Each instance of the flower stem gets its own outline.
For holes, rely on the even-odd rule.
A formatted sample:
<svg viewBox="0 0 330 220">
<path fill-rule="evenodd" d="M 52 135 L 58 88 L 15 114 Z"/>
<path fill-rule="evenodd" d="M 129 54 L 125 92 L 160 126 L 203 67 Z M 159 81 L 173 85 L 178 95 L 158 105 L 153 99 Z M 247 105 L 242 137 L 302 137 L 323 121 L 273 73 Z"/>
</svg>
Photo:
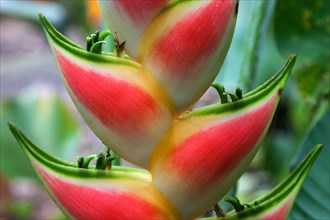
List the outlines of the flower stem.
<svg viewBox="0 0 330 220">
<path fill-rule="evenodd" d="M 250 3 L 252 7 L 250 19 L 248 20 L 247 24 L 249 28 L 246 34 L 245 42 L 243 46 L 243 58 L 242 62 L 240 66 L 240 77 L 239 81 L 243 89 L 250 91 L 254 85 L 254 82 L 256 77 L 258 62 L 263 43 L 266 37 L 267 29 L 269 25 L 274 9 L 275 1 L 257 1 Z"/>
</svg>

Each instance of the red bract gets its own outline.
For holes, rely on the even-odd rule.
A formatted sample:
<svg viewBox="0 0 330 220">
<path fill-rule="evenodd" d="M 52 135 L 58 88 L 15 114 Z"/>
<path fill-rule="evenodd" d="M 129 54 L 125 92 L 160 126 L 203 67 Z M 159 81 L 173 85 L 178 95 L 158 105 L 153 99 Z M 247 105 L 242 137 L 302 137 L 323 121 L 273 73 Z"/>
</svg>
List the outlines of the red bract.
<svg viewBox="0 0 330 220">
<path fill-rule="evenodd" d="M 73 101 L 87 123 L 95 133 L 107 146 L 112 148 L 122 157 L 140 166 L 146 166 L 154 146 L 158 140 L 170 126 L 172 122 L 174 108 L 170 98 L 160 83 L 156 81 L 150 73 L 139 64 L 129 59 L 101 55 L 88 52 L 66 39 L 57 32 L 52 27 L 42 15 L 40 18 L 52 49 L 56 58 L 64 80 L 70 95 Z"/>
<path fill-rule="evenodd" d="M 176 209 L 169 201 L 154 188 L 151 182 L 151 177 L 148 172 L 132 168 L 115 167 L 107 171 L 103 170 L 87 169 L 79 168 L 73 164 L 67 163 L 51 156 L 41 150 L 28 139 L 14 125 L 10 124 L 10 128 L 15 137 L 20 144 L 32 163 L 39 175 L 46 185 L 51 195 L 55 201 L 70 218 L 79 219 L 179 219 L 180 217 Z"/>
<path fill-rule="evenodd" d="M 112 31 L 118 32 L 120 36 L 126 40 L 127 45 L 134 44 L 138 44 L 138 52 L 128 49 L 128 54 L 133 54 L 137 53 L 136 59 L 144 64 L 147 69 L 165 86 L 174 101 L 178 111 L 183 111 L 194 103 L 208 88 L 218 73 L 229 48 L 236 20 L 236 11 L 238 6 L 236 0 L 226 0 L 224 1 L 212 0 L 210 1 L 179 1 L 170 3 L 158 13 L 159 7 L 166 2 L 158 2 L 157 7 L 147 4 L 142 7 L 139 1 L 126 8 L 126 3 L 116 1 L 110 2 L 100 1 L 101 11 L 108 22 Z M 141 19 L 133 19 L 133 17 L 141 17 L 145 18 L 142 26 L 139 24 Z M 119 18 L 117 8 L 120 7 L 123 12 Z M 132 8 L 135 8 L 135 14 L 130 14 Z M 149 12 L 148 17 L 144 16 L 146 9 Z M 129 28 L 134 22 L 135 28 Z M 132 36 L 136 36 L 135 40 L 130 40 Z M 140 42 L 135 41 L 140 38 Z"/>
<path fill-rule="evenodd" d="M 165 219 L 174 218 L 176 212 L 168 202 L 155 190 L 153 190 L 150 184 L 150 178 L 139 178 L 134 172 L 134 170 L 122 171 L 116 172 L 116 167 L 112 173 L 113 178 L 110 175 L 108 180 L 104 180 L 87 178 L 79 178 L 67 177 L 60 174 L 58 175 L 41 167 L 36 165 L 38 171 L 56 200 L 66 211 L 71 216 L 78 219 L 83 219 L 87 217 L 91 219 Z"/>
<path fill-rule="evenodd" d="M 155 149 L 150 167 L 155 184 L 161 192 L 169 198 L 179 209 L 184 217 L 188 219 L 193 217 L 212 207 L 233 185 L 246 169 L 253 158 L 262 139 L 268 128 L 287 77 L 293 66 L 295 58 L 291 58 L 283 69 L 273 79 L 266 83 L 260 90 L 246 95 L 242 100 L 222 105 L 218 104 L 195 110 L 180 117 Z"/>
</svg>

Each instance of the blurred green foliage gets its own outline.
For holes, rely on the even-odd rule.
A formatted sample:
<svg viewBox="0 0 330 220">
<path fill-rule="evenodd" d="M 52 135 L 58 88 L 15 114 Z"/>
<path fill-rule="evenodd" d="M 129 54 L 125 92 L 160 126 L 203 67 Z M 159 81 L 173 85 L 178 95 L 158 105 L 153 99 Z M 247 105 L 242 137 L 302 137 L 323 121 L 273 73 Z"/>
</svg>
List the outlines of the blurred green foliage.
<svg viewBox="0 0 330 220">
<path fill-rule="evenodd" d="M 281 53 L 285 56 L 295 53 L 299 54 L 300 63 L 317 63 L 324 65 L 324 61 L 329 61 L 330 57 L 329 48 L 325 46 L 329 44 L 330 25 L 329 27 L 330 18 L 329 15 L 330 2 L 326 0 L 289 0 L 291 1 L 283 0 L 277 0 L 277 6 L 275 11 L 274 24 L 274 32 L 277 45 Z"/>
<path fill-rule="evenodd" d="M 23 131 L 27 133 L 35 143 L 41 146 L 48 152 L 65 160 L 72 160 L 79 144 L 81 136 L 78 123 L 64 102 L 58 96 L 45 92 L 46 93 L 32 92 L 26 92 L 12 99 L 5 100 L 0 103 L 1 117 L 1 150 L 0 159 L 1 171 L 5 176 L 10 178 L 23 176 L 27 177 L 36 176 L 29 161 L 19 147 L 17 142 L 8 129 L 7 122 L 12 122 L 18 125 Z"/>
<path fill-rule="evenodd" d="M 295 73 L 296 87 L 300 95 L 303 99 L 299 100 L 305 111 L 303 117 L 307 119 L 304 124 L 300 124 L 300 126 L 307 127 L 306 131 L 302 130 L 300 135 L 304 136 L 329 106 L 330 90 L 330 1 L 324 0 L 291 0 L 293 1 L 278 0 L 274 20 L 274 34 L 277 47 L 282 55 L 287 56 L 288 54 L 297 53 L 299 57 Z M 289 15 L 288 19 L 283 19 Z"/>
<path fill-rule="evenodd" d="M 316 161 L 305 181 L 291 212 L 289 218 L 290 220 L 301 219 L 330 219 L 330 173 L 329 175 L 330 167 L 330 163 L 329 159 L 330 151 L 330 111 L 328 111 L 319 121 L 310 133 L 295 160 L 292 169 L 298 166 L 300 162 L 304 157 L 312 148 L 315 144 L 324 143 L 323 149 L 319 157 Z"/>
</svg>

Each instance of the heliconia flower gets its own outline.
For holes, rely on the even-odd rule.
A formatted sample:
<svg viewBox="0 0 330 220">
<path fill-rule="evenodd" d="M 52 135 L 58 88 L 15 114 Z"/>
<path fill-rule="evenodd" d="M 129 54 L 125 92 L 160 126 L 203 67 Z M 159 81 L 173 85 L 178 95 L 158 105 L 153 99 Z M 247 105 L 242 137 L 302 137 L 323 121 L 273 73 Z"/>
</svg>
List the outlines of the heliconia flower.
<svg viewBox="0 0 330 220">
<path fill-rule="evenodd" d="M 296 57 L 292 56 L 278 73 L 263 85 L 251 92 L 246 94 L 241 100 L 225 104 L 216 104 L 191 111 L 181 116 L 156 147 L 151 159 L 150 168 L 153 177 L 153 181 L 156 186 L 181 212 L 184 219 L 189 219 L 212 207 L 228 191 L 247 168 L 254 156 L 270 124 L 283 88 L 295 61 Z"/>
<path fill-rule="evenodd" d="M 171 99 L 166 91 L 158 81 L 145 69 L 139 64 L 127 58 L 122 58 L 114 56 L 88 52 L 83 48 L 75 44 L 56 31 L 43 15 L 40 15 L 40 20 L 56 59 L 64 81 L 68 91 L 74 103 L 86 122 L 97 136 L 102 140 L 105 145 L 112 149 L 123 158 L 143 167 L 148 163 L 151 151 L 158 140 L 171 125 L 175 107 Z"/>
<path fill-rule="evenodd" d="M 323 147 L 322 145 L 317 145 L 292 173 L 275 188 L 270 192 L 261 198 L 248 204 L 244 205 L 244 209 L 242 211 L 238 212 L 233 211 L 229 213 L 223 218 L 218 218 L 218 220 L 224 219 L 228 220 L 233 219 L 238 219 L 245 220 L 249 219 L 268 220 L 285 220 L 287 217 L 292 207 L 300 189 L 308 173 Z"/>
<path fill-rule="evenodd" d="M 235 26 L 238 3 L 236 0 L 205 0 L 203 1 L 171 1 L 167 5 L 167 1 L 151 1 L 147 4 L 143 1 L 99 1 L 99 5 L 103 16 L 108 23 L 111 30 L 118 33 L 121 40 L 126 40 L 126 45 L 127 53 L 145 66 L 167 89 L 174 101 L 178 111 L 185 110 L 201 97 L 210 85 L 217 75 L 228 51 Z"/>
<path fill-rule="evenodd" d="M 35 145 L 19 130 L 13 124 L 9 124 L 10 129 L 22 148 L 29 158 L 53 199 L 68 217 L 72 219 L 156 219 L 181 219 L 175 207 L 162 196 L 154 187 L 151 183 L 151 178 L 150 173 L 139 169 L 120 167 L 114 167 L 110 170 L 102 170 L 78 168 L 73 164 L 65 162 L 46 153 Z"/>
</svg>

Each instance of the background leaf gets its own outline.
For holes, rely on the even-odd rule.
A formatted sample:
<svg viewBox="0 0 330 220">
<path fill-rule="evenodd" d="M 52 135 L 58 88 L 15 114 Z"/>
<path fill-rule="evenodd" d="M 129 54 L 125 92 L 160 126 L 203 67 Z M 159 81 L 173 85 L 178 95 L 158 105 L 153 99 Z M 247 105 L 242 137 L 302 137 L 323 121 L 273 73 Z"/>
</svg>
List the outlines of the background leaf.
<svg viewBox="0 0 330 220">
<path fill-rule="evenodd" d="M 243 88 L 249 91 L 253 88 L 256 76 L 257 68 L 259 61 L 260 57 L 260 53 L 265 41 L 266 37 L 267 30 L 272 17 L 273 11 L 275 5 L 275 1 L 252 1 L 250 4 L 252 5 L 252 9 L 249 14 L 250 14 L 247 18 L 249 19 L 248 22 L 249 29 L 246 31 L 245 40 L 242 50 L 243 57 L 239 72 L 240 76 L 240 83 Z"/>
<path fill-rule="evenodd" d="M 308 106 L 310 114 L 310 121 L 318 120 L 312 117 L 317 114 L 322 108 L 323 102 L 329 102 L 330 92 L 330 49 L 330 1 L 326 0 L 292 0 L 288 1 L 284 0 L 278 0 L 275 12 L 274 23 L 274 34 L 276 43 L 279 50 L 284 57 L 295 52 L 299 55 L 298 64 L 295 74 L 298 90 Z M 289 19 L 284 19 L 289 15 Z"/>
<path fill-rule="evenodd" d="M 11 121 L 21 127 L 23 131 L 27 133 L 34 142 L 45 148 L 44 150 L 65 160 L 70 160 L 74 159 L 73 153 L 77 150 L 80 138 L 79 126 L 71 112 L 59 97 L 51 94 L 47 90 L 43 92 L 27 92 L 17 97 L 10 99 L 1 102 L 0 106 L 1 114 L 1 150 L 0 159 L 1 171 L 5 176 L 9 177 L 36 176 L 26 157 L 21 150 L 13 136 L 11 135 L 7 126 L 7 122 Z"/>
<path fill-rule="evenodd" d="M 293 53 L 298 53 L 300 56 L 300 62 L 306 62 L 308 61 L 313 62 L 317 61 L 320 57 L 327 56 L 329 59 L 329 48 L 324 46 L 329 44 L 330 22 L 329 15 L 330 5 L 330 1 L 322 0 L 289 0 L 291 1 L 283 0 L 278 0 L 275 16 L 275 35 L 278 47 L 283 55 L 287 56 Z M 289 19 L 283 19 L 290 15 Z"/>
<path fill-rule="evenodd" d="M 330 101 L 329 83 L 330 77 L 330 34 L 330 1 L 324 0 L 317 0 L 313 1 L 305 0 L 277 0 L 272 22 L 269 28 L 265 46 L 261 56 L 260 66 L 257 81 L 263 80 L 263 77 L 267 76 L 267 71 L 271 70 L 274 64 L 278 63 L 280 57 L 284 58 L 292 54 L 298 54 L 297 62 L 293 71 L 293 77 L 289 80 L 269 131 L 261 150 L 261 156 L 262 166 L 269 170 L 275 178 L 274 181 L 280 181 L 288 173 L 291 162 L 301 147 L 306 135 L 328 108 Z M 291 146 L 289 149 L 285 146 Z"/>
<path fill-rule="evenodd" d="M 296 71 L 296 74 L 295 74 L 298 87 L 301 95 L 308 104 L 315 107 L 319 103 L 324 100 L 329 99 L 330 89 L 330 83 L 329 85 L 330 80 L 329 67 L 326 65 L 321 65 L 315 62 L 307 65 L 304 65 Z M 327 63 L 324 57 L 319 60 L 324 62 L 322 63 Z"/>
<path fill-rule="evenodd" d="M 267 68 L 265 73 L 263 68 L 260 72 L 260 68 L 265 62 L 264 59 L 269 57 L 264 54 L 269 50 L 270 50 L 269 45 L 268 27 L 272 21 L 272 17 L 275 6 L 275 1 L 268 1 L 251 0 L 247 1 L 239 1 L 239 10 L 233 39 L 225 61 L 215 82 L 222 84 L 231 91 L 235 91 L 237 86 L 243 88 L 243 92 L 246 93 L 254 87 L 264 82 L 275 72 L 279 69 L 285 60 L 285 58 L 278 58 L 274 64 L 274 53 L 271 53 L 272 61 L 266 64 Z M 260 80 L 258 80 L 260 73 L 264 77 Z M 270 46 L 274 48 L 274 44 Z"/>
<path fill-rule="evenodd" d="M 298 196 L 295 204 L 289 217 L 289 219 L 314 219 L 318 220 L 325 219 L 330 219 L 330 179 L 329 175 L 330 171 L 330 162 L 329 157 L 330 153 L 329 149 L 330 141 L 330 111 L 328 111 L 320 121 L 316 125 L 306 140 L 294 163 L 293 168 L 295 168 L 307 152 L 309 152 L 314 145 L 320 143 L 324 144 L 324 148 L 319 157 L 316 161 L 305 181 L 305 182 Z"/>
</svg>

